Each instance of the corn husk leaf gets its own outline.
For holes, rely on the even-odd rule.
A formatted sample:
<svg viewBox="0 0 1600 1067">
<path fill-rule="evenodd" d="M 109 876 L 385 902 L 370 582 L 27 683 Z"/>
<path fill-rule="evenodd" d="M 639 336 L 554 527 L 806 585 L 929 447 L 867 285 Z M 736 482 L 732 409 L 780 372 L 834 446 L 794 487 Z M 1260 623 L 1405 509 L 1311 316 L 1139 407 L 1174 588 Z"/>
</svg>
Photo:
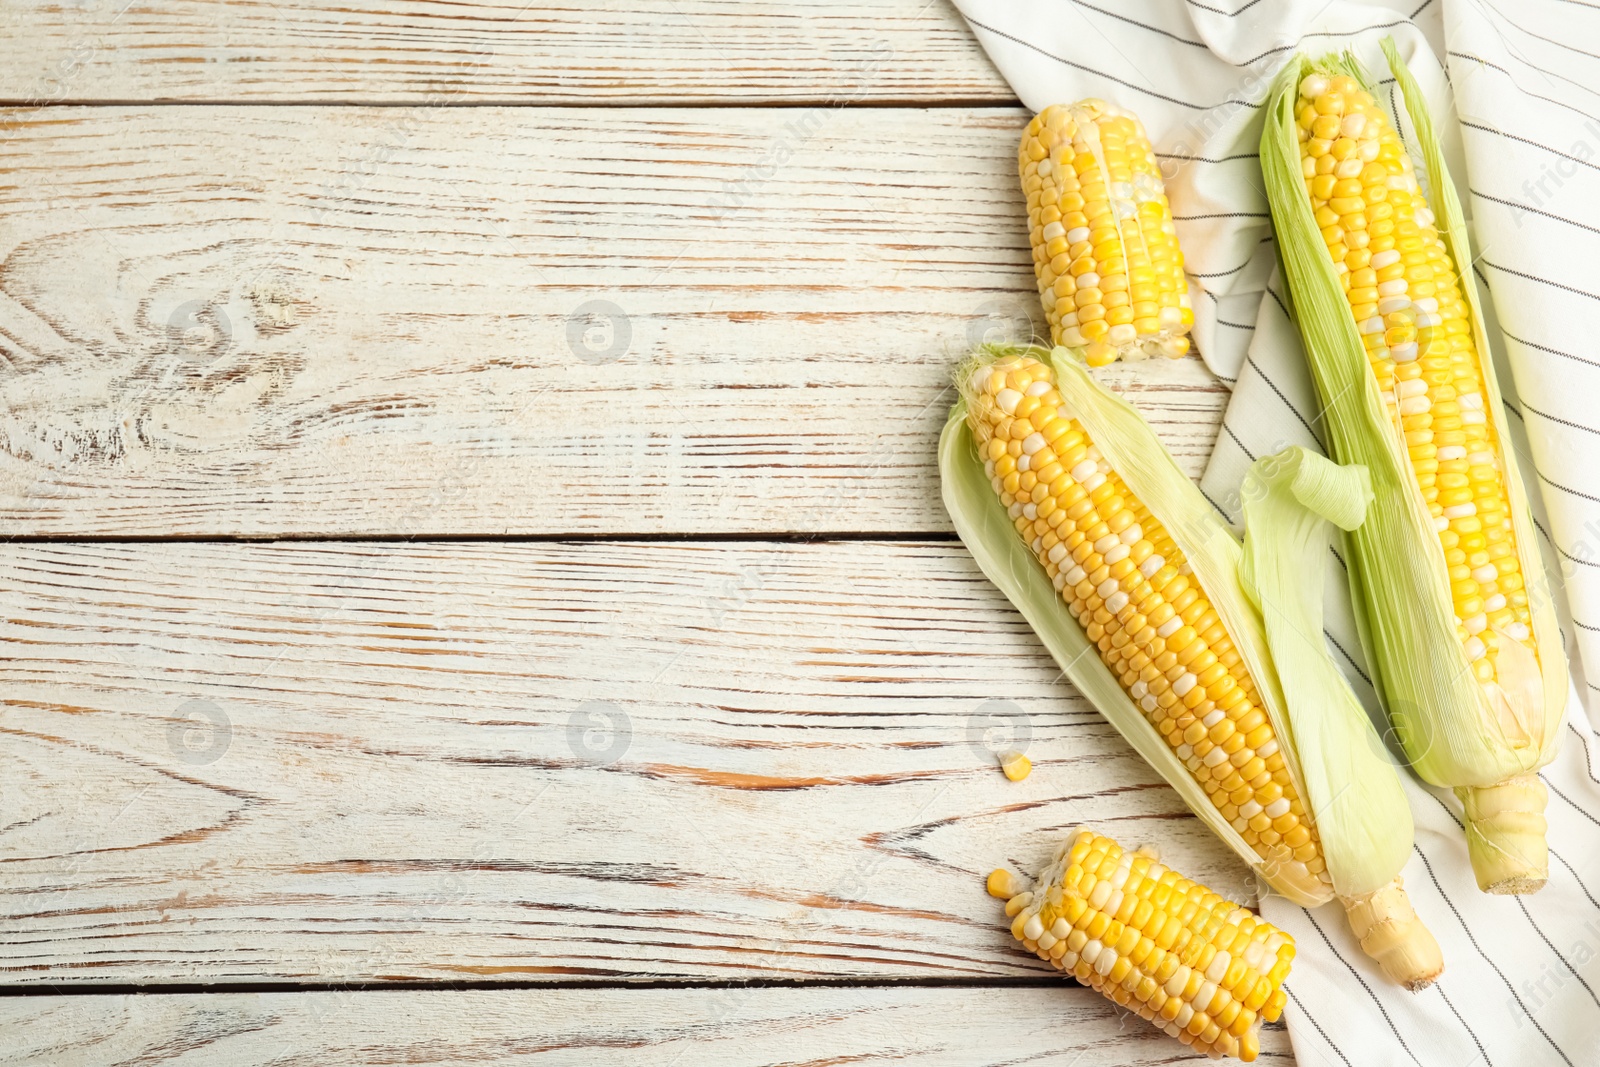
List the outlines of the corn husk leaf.
<svg viewBox="0 0 1600 1067">
<path fill-rule="evenodd" d="M 1496 708 L 1494 695 L 1490 694 L 1491 709 L 1502 722 L 1507 713 L 1517 722 L 1514 730 L 1528 737 L 1541 752 L 1540 767 L 1554 758 L 1569 687 L 1568 671 L 1559 627 L 1519 464 L 1512 452 L 1512 439 L 1493 363 L 1476 279 L 1470 266 L 1461 271 L 1460 281 L 1471 313 L 1475 346 L 1482 359 L 1487 394 L 1485 405 L 1505 458 L 1506 486 L 1521 572 L 1525 577 L 1534 634 L 1543 664 L 1530 655 L 1519 668 L 1520 677 L 1509 682 L 1506 652 L 1526 653 L 1520 642 L 1504 642 L 1499 669 L 1509 699 L 1505 707 Z M 1473 261 L 1464 214 L 1423 94 L 1390 38 L 1382 46 L 1401 93 L 1423 154 L 1423 173 L 1442 237 L 1454 263 L 1470 265 Z"/>
<path fill-rule="evenodd" d="M 966 397 L 954 406 L 940 439 L 939 459 L 944 503 L 964 544 L 987 576 L 1021 612 L 1070 680 L 1172 787 L 1199 818 L 1277 891 L 1301 906 L 1316 906 L 1332 898 L 1326 882 L 1295 878 L 1253 849 L 1220 813 L 1164 739 L 1125 692 L 1063 604 L 1046 573 L 1017 532 L 983 470 L 966 419 Z M 1099 385 L 1068 350 L 989 346 L 982 359 L 1022 351 L 1054 367 L 1059 392 L 1111 465 L 1165 527 L 1190 564 L 1255 681 L 1293 781 L 1302 781 L 1292 727 L 1271 662 L 1260 617 L 1239 583 L 1240 545 L 1134 409 Z M 958 376 L 965 383 L 971 364 Z"/>
<path fill-rule="evenodd" d="M 1366 466 L 1374 499 L 1365 521 L 1350 535 L 1352 583 L 1364 611 L 1364 643 L 1398 739 L 1417 773 L 1432 784 L 1483 787 L 1534 771 L 1553 758 L 1567 686 L 1561 644 L 1539 560 L 1520 476 L 1509 456 L 1505 473 L 1518 552 L 1529 589 L 1538 662 L 1530 655 L 1520 683 L 1501 689 L 1479 685 L 1457 635 L 1443 549 L 1412 475 L 1399 423 L 1387 414 L 1361 340 L 1314 218 L 1301 175 L 1294 111 L 1300 80 L 1314 71 L 1352 76 L 1370 88 L 1370 81 L 1348 53 L 1316 62 L 1298 56 L 1284 67 L 1268 98 L 1260 156 L 1290 300 L 1324 410 L 1328 445 L 1340 463 Z M 1440 230 L 1456 264 L 1470 263 L 1463 216 L 1419 88 L 1389 43 L 1385 45 L 1422 152 Z M 1486 408 L 1503 450 L 1509 441 L 1471 270 L 1460 279 L 1483 363 Z"/>
<path fill-rule="evenodd" d="M 1248 471 L 1242 489 L 1246 530 L 1241 576 L 1247 595 L 1260 610 L 1275 669 L 1284 692 L 1295 694 L 1288 704 L 1309 806 L 1336 894 L 1343 898 L 1362 897 L 1382 889 L 1401 872 L 1410 854 L 1414 829 L 1399 775 L 1363 708 L 1330 654 L 1323 636 L 1323 574 L 1330 544 L 1330 521 L 1346 531 L 1360 526 L 1371 497 L 1365 468 L 1340 466 L 1297 445 L 1257 461 Z"/>
</svg>

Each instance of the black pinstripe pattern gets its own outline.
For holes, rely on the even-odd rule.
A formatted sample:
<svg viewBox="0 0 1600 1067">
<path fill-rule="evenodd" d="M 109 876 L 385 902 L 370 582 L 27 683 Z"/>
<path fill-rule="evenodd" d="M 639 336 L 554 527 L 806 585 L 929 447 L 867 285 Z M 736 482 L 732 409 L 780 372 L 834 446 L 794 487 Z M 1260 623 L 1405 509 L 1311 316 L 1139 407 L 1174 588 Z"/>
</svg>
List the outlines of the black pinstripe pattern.
<svg viewBox="0 0 1600 1067">
<path fill-rule="evenodd" d="M 1576 885 L 1596 910 L 1600 912 L 1600 903 L 1590 891 L 1586 885 L 1578 875 L 1575 869 L 1563 857 L 1557 856 L 1555 858 L 1572 876 Z"/>
<path fill-rule="evenodd" d="M 1585 750 L 1585 770 L 1589 777 L 1596 785 L 1600 787 L 1600 777 L 1596 777 L 1593 767 L 1591 755 L 1589 751 L 1588 740 L 1580 730 L 1574 725 L 1569 722 L 1569 727 L 1578 737 Z"/>
<path fill-rule="evenodd" d="M 1156 152 L 1155 154 L 1158 158 L 1179 160 L 1189 162 L 1197 162 L 1214 164 L 1240 160 L 1254 160 L 1259 159 L 1259 153 L 1243 153 L 1214 158 L 1165 152 Z"/>
<path fill-rule="evenodd" d="M 1519 277 L 1542 284 L 1593 300 L 1600 301 L 1600 296 L 1556 281 L 1491 262 L 1486 258 L 1480 257 L 1480 262 L 1485 266 L 1502 273 Z"/>
<path fill-rule="evenodd" d="M 1298 411 L 1279 387 L 1254 359 L 1248 352 L 1245 360 L 1269 386 L 1282 402 L 1287 409 L 1292 412 L 1314 441 L 1321 441 L 1310 422 Z"/>
<path fill-rule="evenodd" d="M 1197 111 L 1209 110 L 1211 106 L 1197 104 L 1143 87 L 1106 73 L 1046 51 L 1034 44 L 969 17 L 965 20 L 973 27 L 1003 38 L 1061 64 L 1116 84 L 1150 97 Z M 1248 105 L 1244 101 L 1232 101 Z"/>
<path fill-rule="evenodd" d="M 1555 946 L 1533 918 L 1521 896 L 1514 896 L 1513 898 L 1530 925 L 1565 969 L 1580 983 L 1596 1006 L 1600 1009 L 1600 999 L 1578 971 Z"/>
<path fill-rule="evenodd" d="M 1494 1067 L 1481 1041 L 1445 993 L 1441 982 L 1436 982 L 1432 988 L 1436 990 L 1448 1008 L 1472 1040 L 1478 1051 L 1480 1056 L 1488 1067 Z"/>
<path fill-rule="evenodd" d="M 1600 828 L 1600 818 L 1575 802 L 1557 787 L 1550 783 L 1546 776 L 1541 775 L 1541 779 L 1549 790 L 1571 807 L 1588 821 Z"/>
<path fill-rule="evenodd" d="M 1518 142 L 1571 161 L 1576 164 L 1600 172 L 1600 163 L 1585 160 L 1534 140 L 1504 131 L 1469 120 L 1463 119 L 1460 124 L 1466 129 L 1486 133 L 1504 139 Z"/>
<path fill-rule="evenodd" d="M 1537 215 L 1594 233 L 1600 234 L 1600 227 L 1593 226 L 1529 205 L 1520 203 L 1481 192 L 1475 189 L 1469 188 L 1470 195 L 1487 201 L 1505 206 L 1524 213 Z"/>
<path fill-rule="evenodd" d="M 1530 348 L 1592 367 L 1600 367 L 1600 362 L 1592 361 L 1576 355 L 1518 337 L 1502 327 L 1501 333 L 1508 339 L 1524 346 Z"/>
<path fill-rule="evenodd" d="M 1076 6 L 1096 13 L 1100 15 L 1120 21 L 1191 47 L 1207 50 L 1208 46 L 1202 41 L 1193 41 L 1167 30 L 1137 20 L 1122 14 L 1086 3 L 1081 0 L 1069 0 Z"/>
<path fill-rule="evenodd" d="M 1477 0 L 1480 6 L 1492 12 L 1502 19 L 1508 25 L 1526 35 L 1588 58 L 1600 60 L 1600 55 L 1588 52 L 1555 38 L 1548 37 L 1534 32 L 1510 19 L 1496 7 L 1485 0 Z"/>
<path fill-rule="evenodd" d="M 1544 1039 L 1569 1067 L 1577 1067 L 1564 1051 L 1557 1045 L 1524 1002 L 1520 994 L 1499 966 L 1482 948 L 1461 916 L 1455 904 L 1443 890 L 1428 858 L 1420 848 L 1414 848 L 1415 853 L 1419 856 L 1432 883 L 1460 925 L 1466 937 L 1480 956 L 1495 972 L 1510 992 L 1512 997 Z"/>
<path fill-rule="evenodd" d="M 1546 77 L 1558 79 L 1594 95 L 1595 91 L 1558 72 L 1536 65 L 1512 45 L 1501 35 L 1500 40 L 1511 57 L 1531 69 Z M 1521 30 L 1525 35 L 1528 31 L 1516 23 L 1508 19 L 1486 0 L 1477 0 L 1481 9 L 1492 13 L 1513 29 Z M 1588 53 L 1579 53 L 1590 58 L 1596 58 Z M 1549 38 L 1538 38 L 1544 40 Z"/>
<path fill-rule="evenodd" d="M 1238 9 L 1231 11 L 1202 3 L 1197 0 L 1186 0 L 1187 4 L 1191 7 L 1225 16 L 1230 18 L 1238 16 L 1262 1 L 1260 0 L 1250 0 Z"/>
<path fill-rule="evenodd" d="M 1367 993 L 1398 1042 L 1414 1062 L 1420 1063 L 1380 1000 L 1366 980 L 1339 952 L 1320 925 L 1311 910 L 1305 910 L 1305 915 L 1328 949 L 1350 973 Z"/>
<path fill-rule="evenodd" d="M 1600 435 L 1600 429 L 1581 423 L 1547 413 L 1536 408 L 1525 400 L 1521 403 L 1523 410 L 1551 422 L 1590 433 Z"/>
<path fill-rule="evenodd" d="M 1332 1040 L 1324 1029 L 1295 994 L 1286 984 L 1283 988 L 1302 1014 L 1306 1016 L 1323 1040 L 1347 1067 L 1353 1067 L 1352 1063 Z"/>
<path fill-rule="evenodd" d="M 1450 57 L 1476 62 L 1503 75 L 1519 93 L 1525 96 L 1552 104 L 1575 113 L 1593 121 L 1596 117 L 1573 105 L 1529 91 L 1518 83 L 1514 75 L 1504 67 L 1472 54 L 1457 52 L 1452 50 L 1447 53 Z M 1531 64 L 1526 64 L 1533 70 L 1540 73 L 1548 73 Z"/>
</svg>

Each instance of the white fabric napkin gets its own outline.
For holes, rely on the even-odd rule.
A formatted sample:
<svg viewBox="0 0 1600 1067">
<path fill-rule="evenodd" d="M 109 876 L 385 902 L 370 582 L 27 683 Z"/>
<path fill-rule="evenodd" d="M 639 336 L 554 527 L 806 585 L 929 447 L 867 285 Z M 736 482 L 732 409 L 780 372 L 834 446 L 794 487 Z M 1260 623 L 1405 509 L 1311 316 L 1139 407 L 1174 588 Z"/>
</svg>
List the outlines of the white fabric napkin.
<svg viewBox="0 0 1600 1067">
<path fill-rule="evenodd" d="M 1360 950 L 1336 904 L 1309 912 L 1274 896 L 1261 902 L 1266 917 L 1293 933 L 1300 947 L 1285 1017 L 1301 1067 L 1600 1065 L 1600 749 L 1583 705 L 1600 691 L 1583 677 L 1583 662 L 1600 667 L 1600 343 L 1600 198 L 1600 7 L 1571 0 L 1043 0 L 955 0 L 981 43 L 1030 109 L 1098 95 L 1139 113 L 1164 163 L 1196 310 L 1195 340 L 1208 366 L 1235 391 L 1201 488 L 1231 521 L 1239 518 L 1237 487 L 1253 459 L 1293 443 L 1318 448 L 1319 408 L 1295 329 L 1285 316 L 1258 156 L 1262 101 L 1275 73 L 1293 50 L 1351 50 L 1392 91 L 1378 42 L 1391 35 L 1427 94 L 1475 234 L 1477 281 L 1494 304 L 1488 326 L 1520 464 L 1532 493 L 1550 575 L 1558 591 L 1574 682 L 1561 754 L 1542 774 L 1550 790 L 1551 882 L 1533 897 L 1490 897 L 1475 888 L 1455 796 L 1405 776 L 1417 829 L 1415 853 L 1403 876 L 1416 908 L 1442 944 L 1447 971 L 1431 989 L 1413 996 L 1388 981 Z M 1363 700 L 1374 698 L 1350 617 L 1341 562 L 1330 561 L 1327 633 Z"/>
</svg>

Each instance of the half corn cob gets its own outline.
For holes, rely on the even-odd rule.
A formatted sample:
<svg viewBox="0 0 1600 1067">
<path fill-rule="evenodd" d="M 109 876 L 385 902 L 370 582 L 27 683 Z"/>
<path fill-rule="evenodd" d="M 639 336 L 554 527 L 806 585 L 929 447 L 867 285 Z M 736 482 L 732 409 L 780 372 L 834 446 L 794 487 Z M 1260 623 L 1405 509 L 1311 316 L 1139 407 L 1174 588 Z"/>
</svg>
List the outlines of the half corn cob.
<svg viewBox="0 0 1600 1067">
<path fill-rule="evenodd" d="M 1158 165 L 1142 125 L 1134 115 L 1092 98 L 1070 106 L 1052 106 L 1030 121 L 1019 147 L 1019 170 L 1028 205 L 1032 249 L 1041 300 L 1056 344 L 1085 348 L 1090 365 L 1105 365 L 1118 358 L 1141 359 L 1158 354 L 1177 359 L 1189 351 L 1188 331 L 1193 323 L 1182 257 Z"/>
<path fill-rule="evenodd" d="M 1434 203 L 1423 196 L 1407 149 L 1350 58 L 1290 62 L 1271 98 L 1261 155 L 1294 309 L 1328 416 L 1329 444 L 1340 461 L 1369 467 L 1377 503 L 1354 539 L 1358 599 L 1364 599 L 1369 649 L 1395 730 L 1416 771 L 1430 783 L 1455 787 L 1465 804 L 1471 855 L 1481 888 L 1493 892 L 1532 892 L 1546 880 L 1545 791 L 1535 772 L 1554 757 L 1567 685 L 1563 652 L 1543 580 L 1520 476 L 1507 454 L 1504 417 L 1473 285 L 1461 212 L 1420 92 L 1388 42 L 1385 47 L 1425 155 Z"/>
<path fill-rule="evenodd" d="M 1024 889 L 1012 872 L 998 868 L 987 878 L 989 894 L 1006 900 L 1012 933 L 1031 952 L 1213 1059 L 1227 1054 L 1251 1062 L 1259 1053 L 1259 1023 L 1278 1020 L 1286 1000 L 1282 985 L 1296 952 L 1293 938 L 1250 912 L 1163 866 L 1148 848 L 1128 853 L 1111 840 L 1080 827 L 1032 888 Z"/>
<path fill-rule="evenodd" d="M 1241 548 L 1135 411 L 1097 385 L 1067 352 L 991 347 L 958 372 L 963 396 L 945 430 L 940 457 L 947 509 L 982 567 L 1028 618 L 1074 682 L 1221 837 L 1278 891 L 1303 906 L 1319 905 L 1339 894 L 1365 946 L 1399 982 L 1418 988 L 1439 972 L 1437 945 L 1411 912 L 1397 875 L 1412 845 L 1409 822 L 1378 798 L 1336 812 L 1342 823 L 1361 827 L 1358 844 L 1342 847 L 1333 872 L 1307 807 L 1290 719 L 1259 616 L 1240 585 Z M 1373 739 L 1331 753 L 1363 778 L 1388 782 L 1405 812 L 1398 780 Z M 1357 708 L 1358 731 L 1371 729 Z"/>
</svg>

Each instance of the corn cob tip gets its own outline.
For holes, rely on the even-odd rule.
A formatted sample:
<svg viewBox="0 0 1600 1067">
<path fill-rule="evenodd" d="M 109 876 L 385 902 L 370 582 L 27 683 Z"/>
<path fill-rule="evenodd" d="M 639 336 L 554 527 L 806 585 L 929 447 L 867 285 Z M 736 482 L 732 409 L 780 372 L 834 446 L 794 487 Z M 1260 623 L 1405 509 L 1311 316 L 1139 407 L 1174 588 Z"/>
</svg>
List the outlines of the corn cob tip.
<svg viewBox="0 0 1600 1067">
<path fill-rule="evenodd" d="M 1341 898 L 1352 930 L 1358 938 L 1365 953 L 1377 962 L 1389 977 L 1412 992 L 1419 992 L 1433 983 L 1444 969 L 1441 951 L 1435 938 L 1417 917 L 1404 890 L 1402 878 L 1396 877 L 1391 883 L 1373 893 L 1351 898 Z"/>
<path fill-rule="evenodd" d="M 1151 850 L 1125 851 L 1112 840 L 1082 828 L 1068 840 L 1033 891 L 1011 894 L 1006 907 L 1013 936 L 1028 950 L 1191 1047 L 1214 1058 L 1231 1055 L 1249 1062 L 1257 1056 L 1259 1022 L 1277 1020 L 1287 999 L 1281 986 L 1295 955 L 1293 938 L 1248 911 L 1159 864 Z M 1009 871 L 998 870 L 990 875 L 990 892 L 1000 897 L 1018 886 Z"/>
<path fill-rule="evenodd" d="M 1465 810 L 1469 853 L 1480 889 L 1491 894 L 1526 895 L 1539 891 L 1548 880 L 1547 822 L 1544 813 L 1549 794 L 1541 779 L 1535 774 L 1517 777 L 1490 787 L 1467 787 L 1456 790 Z"/>
</svg>

